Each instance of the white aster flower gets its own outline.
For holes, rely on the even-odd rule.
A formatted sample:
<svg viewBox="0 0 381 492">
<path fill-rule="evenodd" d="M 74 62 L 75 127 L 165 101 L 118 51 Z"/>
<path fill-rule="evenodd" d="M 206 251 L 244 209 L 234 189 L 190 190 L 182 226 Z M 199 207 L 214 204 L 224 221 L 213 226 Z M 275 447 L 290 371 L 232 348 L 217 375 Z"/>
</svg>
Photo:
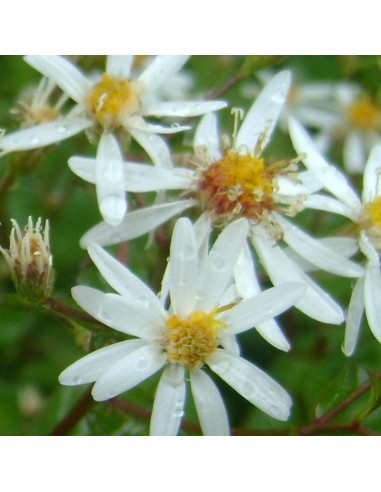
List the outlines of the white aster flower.
<svg viewBox="0 0 381 492">
<path fill-rule="evenodd" d="M 89 246 L 88 251 L 101 274 L 118 294 L 106 293 L 81 285 L 73 289 L 73 296 L 79 305 L 98 320 L 114 329 L 136 338 L 105 347 L 85 356 L 62 372 L 59 379 L 62 384 L 73 385 L 95 382 L 91 393 L 96 401 L 106 400 L 130 389 L 162 369 L 164 369 L 156 392 L 151 421 L 150 433 L 154 435 L 177 435 L 184 411 L 187 373 L 203 434 L 212 435 L 227 435 L 229 431 L 228 421 L 222 398 L 211 378 L 204 370 L 205 365 L 250 402 L 274 418 L 287 421 L 292 401 L 286 391 L 263 371 L 238 355 L 234 341 L 236 335 L 283 312 L 303 293 L 304 285 L 292 282 L 276 287 L 247 299 L 225 305 L 226 291 L 231 282 L 233 271 L 247 234 L 247 221 L 239 220 L 231 224 L 221 233 L 208 254 L 200 253 L 199 239 L 190 221 L 186 217 L 178 220 L 173 233 L 168 268 L 164 280 L 170 299 L 170 306 L 166 309 L 167 299 L 165 293 L 158 297 L 139 279 L 97 245 Z"/>
<path fill-rule="evenodd" d="M 157 205 L 128 213 L 119 226 L 111 228 L 103 222 L 90 230 L 81 240 L 82 247 L 93 241 L 104 246 L 131 239 L 158 226 L 172 216 L 197 204 L 203 209 L 199 222 L 207 231 L 213 224 L 222 225 L 243 217 L 249 222 L 251 243 L 274 285 L 280 284 L 290 279 L 308 284 L 305 294 L 294 306 L 318 321 L 340 324 L 344 319 L 341 307 L 305 273 L 279 245 L 282 240 L 300 256 L 320 269 L 339 275 L 358 278 L 364 270 L 338 251 L 331 248 L 324 242 L 316 240 L 288 220 L 285 216 L 292 216 L 307 207 L 319 208 L 319 196 L 316 192 L 323 186 L 313 171 L 298 171 L 295 159 L 267 164 L 261 154 L 269 140 L 285 101 L 290 82 L 290 72 L 283 71 L 273 78 L 263 90 L 247 114 L 241 126 L 234 136 L 233 147 L 221 150 L 216 116 L 212 114 L 205 115 L 198 126 L 194 139 L 194 149 L 198 163 L 193 171 L 177 168 L 171 170 L 174 179 L 183 179 L 183 185 L 177 187 L 187 191 L 190 198 Z M 93 164 L 73 158 L 71 162 L 72 169 L 87 175 L 87 180 L 94 180 Z M 163 174 L 162 180 L 158 177 L 145 180 L 145 191 L 163 189 L 166 179 Z M 252 270 L 250 254 L 240 260 L 246 264 L 240 271 Z M 247 285 L 247 291 L 252 292 L 257 282 L 253 279 L 254 284 Z M 288 345 L 284 339 L 282 345 L 284 350 L 288 350 Z"/>
<path fill-rule="evenodd" d="M 351 173 L 362 173 L 367 158 L 372 148 L 381 142 L 381 109 L 371 97 L 362 89 L 357 85 L 353 83 L 340 83 L 335 86 L 335 101 L 334 108 L 337 115 L 337 124 L 327 130 L 321 138 L 325 141 L 324 146 L 327 149 L 337 142 L 341 142 L 343 146 L 343 164 L 346 170 Z"/>
<path fill-rule="evenodd" d="M 157 56 L 142 73 L 131 81 L 130 76 L 133 56 L 107 56 L 106 70 L 100 81 L 95 82 L 80 72 L 72 63 L 60 56 L 27 56 L 24 60 L 59 87 L 77 104 L 74 116 L 20 130 L 5 136 L 0 141 L 0 149 L 6 152 L 39 148 L 65 139 L 85 130 L 92 128 L 100 131 L 101 136 L 96 161 L 96 181 L 98 200 L 103 218 L 112 226 L 120 223 L 127 209 L 126 197 L 122 186 L 123 180 L 123 169 L 120 149 L 113 135 L 121 131 L 125 132 L 139 143 L 157 165 L 169 166 L 169 161 L 164 142 L 156 133 L 172 133 L 184 130 L 190 127 L 176 125 L 168 127 L 147 122 L 144 117 L 186 117 L 195 116 L 220 109 L 228 105 L 222 101 L 159 101 L 157 97 L 150 97 L 183 67 L 189 56 Z"/>
<path fill-rule="evenodd" d="M 325 189 L 336 198 L 321 196 L 319 205 L 321 209 L 340 214 L 350 219 L 353 224 L 353 236 L 352 240 L 365 256 L 365 273 L 357 281 L 352 294 L 348 309 L 345 338 L 343 350 L 346 355 L 352 355 L 356 346 L 360 328 L 362 316 L 365 309 L 367 319 L 370 328 L 377 340 L 381 343 L 381 313 L 379 306 L 381 295 L 380 255 L 381 251 L 381 145 L 374 146 L 364 168 L 362 198 L 357 195 L 346 176 L 334 166 L 326 161 L 318 152 L 305 130 L 295 121 L 290 121 L 291 133 L 295 147 L 306 155 L 305 162 L 306 166 L 319 172 L 319 177 Z"/>
</svg>

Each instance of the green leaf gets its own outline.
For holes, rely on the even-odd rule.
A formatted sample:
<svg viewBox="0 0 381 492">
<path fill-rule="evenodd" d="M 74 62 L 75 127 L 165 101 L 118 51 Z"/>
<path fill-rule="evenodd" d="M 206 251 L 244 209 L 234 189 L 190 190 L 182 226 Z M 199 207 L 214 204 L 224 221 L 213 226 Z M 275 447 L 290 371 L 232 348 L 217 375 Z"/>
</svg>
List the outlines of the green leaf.
<svg viewBox="0 0 381 492">
<path fill-rule="evenodd" d="M 346 361 L 344 366 L 337 376 L 322 390 L 318 396 L 316 405 L 315 406 L 315 417 L 318 418 L 336 406 L 353 392 L 357 386 L 357 368 L 353 360 L 350 359 Z"/>
</svg>

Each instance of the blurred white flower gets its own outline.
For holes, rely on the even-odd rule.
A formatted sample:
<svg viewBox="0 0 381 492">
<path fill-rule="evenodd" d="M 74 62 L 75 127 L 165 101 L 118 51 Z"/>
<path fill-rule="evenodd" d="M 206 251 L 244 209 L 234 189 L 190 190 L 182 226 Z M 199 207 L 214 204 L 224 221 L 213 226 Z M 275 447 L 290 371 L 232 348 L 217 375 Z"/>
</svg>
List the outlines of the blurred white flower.
<svg viewBox="0 0 381 492">
<path fill-rule="evenodd" d="M 357 281 L 352 294 L 347 313 L 345 340 L 343 350 L 346 355 L 351 355 L 355 349 L 359 333 L 362 316 L 365 308 L 367 320 L 370 328 L 377 340 L 381 343 L 381 312 L 379 308 L 381 296 L 381 283 L 380 264 L 381 240 L 381 145 L 374 146 L 364 168 L 362 196 L 361 200 L 353 188 L 345 174 L 324 159 L 319 153 L 305 130 L 297 122 L 291 121 L 291 134 L 295 147 L 306 155 L 304 162 L 309 169 L 318 171 L 319 179 L 326 190 L 336 198 L 325 196 L 320 198 L 320 208 L 343 215 L 353 222 L 352 240 L 365 256 L 365 272 Z"/>
<path fill-rule="evenodd" d="M 116 137 L 119 130 L 125 132 L 139 143 L 157 165 L 168 166 L 170 162 L 164 142 L 157 134 L 178 132 L 190 128 L 186 126 L 173 125 L 168 127 L 147 122 L 144 117 L 186 117 L 195 116 L 220 109 L 228 105 L 222 101 L 159 101 L 157 97 L 151 98 L 152 93 L 157 96 L 157 90 L 179 71 L 189 58 L 188 56 L 156 56 L 136 79 L 130 79 L 133 56 L 110 56 L 106 60 L 106 70 L 101 79 L 95 82 L 80 72 L 72 63 L 60 56 L 26 56 L 25 61 L 44 75 L 47 79 L 61 88 L 63 92 L 77 104 L 74 112 L 62 119 L 41 124 L 3 136 L 0 140 L 0 149 L 5 152 L 35 149 L 63 140 L 84 130 L 95 129 L 101 134 L 96 161 L 96 180 L 97 194 L 100 210 L 105 221 L 112 225 L 116 225 L 120 223 L 127 209 L 127 203 L 123 186 L 123 170 L 121 152 Z"/>
<path fill-rule="evenodd" d="M 164 368 L 155 396 L 150 431 L 152 435 L 177 435 L 184 411 L 187 376 L 189 372 L 190 386 L 203 433 L 209 435 L 227 435 L 230 431 L 222 397 L 209 375 L 203 370 L 205 365 L 250 402 L 274 418 L 287 421 L 292 401 L 286 391 L 263 371 L 239 356 L 234 336 L 264 321 L 271 319 L 291 306 L 303 294 L 304 284 L 290 282 L 246 299 L 225 303 L 231 297 L 225 293 L 230 286 L 235 264 L 245 242 L 248 224 L 246 220 L 236 220 L 224 229 L 208 253 L 200 247 L 200 240 L 188 218 L 180 218 L 173 231 L 168 268 L 163 280 L 163 290 L 159 298 L 125 267 L 110 256 L 99 245 L 90 245 L 87 250 L 103 277 L 118 292 L 106 294 L 92 288 L 81 286 L 73 288 L 73 296 L 79 305 L 97 319 L 112 328 L 136 338 L 111 345 L 87 355 L 62 372 L 59 379 L 62 384 L 73 385 L 95 382 L 91 393 L 96 401 L 104 401 L 130 389 Z"/>
<path fill-rule="evenodd" d="M 239 218 L 245 218 L 249 225 L 249 238 L 262 264 L 274 285 L 280 284 L 290 279 L 308 284 L 305 294 L 294 306 L 318 321 L 340 324 L 344 318 L 342 308 L 302 270 L 279 245 L 283 241 L 302 258 L 321 269 L 337 275 L 359 277 L 364 270 L 340 252 L 317 240 L 289 221 L 285 216 L 293 216 L 305 208 L 319 208 L 320 204 L 318 190 L 323 187 L 314 170 L 299 171 L 296 163 L 301 157 L 268 164 L 262 154 L 269 141 L 285 101 L 290 83 L 290 72 L 284 71 L 279 73 L 268 83 L 249 110 L 240 127 L 235 129 L 232 145 L 222 150 L 216 116 L 212 114 L 205 115 L 198 126 L 194 137 L 195 165 L 193 170 L 175 167 L 155 176 L 142 178 L 135 191 L 156 191 L 177 180 L 177 188 L 185 190 L 186 195 L 183 200 L 158 204 L 127 214 L 119 226 L 112 228 L 102 222 L 84 235 L 81 241 L 82 246 L 95 242 L 104 246 L 131 239 L 151 230 L 175 215 L 197 204 L 202 210 L 198 223 L 205 237 L 213 225 L 223 226 Z M 89 161 L 72 157 L 70 164 L 73 170 L 89 181 L 94 181 L 94 165 Z M 254 273 L 251 256 L 247 254 L 240 260 L 245 263 L 240 272 L 250 269 Z M 245 288 L 251 293 L 258 282 L 254 278 Z M 284 338 L 282 344 L 284 351 L 289 348 Z M 244 281 L 240 283 L 244 296 Z M 172 179 L 167 178 L 169 171 L 172 175 Z"/>
</svg>

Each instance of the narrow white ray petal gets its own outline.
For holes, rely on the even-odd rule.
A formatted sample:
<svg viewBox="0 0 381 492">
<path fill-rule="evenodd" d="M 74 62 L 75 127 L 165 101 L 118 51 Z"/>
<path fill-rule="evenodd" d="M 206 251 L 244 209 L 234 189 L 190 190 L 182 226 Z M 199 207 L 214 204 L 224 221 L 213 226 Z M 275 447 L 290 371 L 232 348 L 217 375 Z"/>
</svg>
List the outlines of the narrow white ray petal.
<svg viewBox="0 0 381 492">
<path fill-rule="evenodd" d="M 99 141 L 96 159 L 96 168 L 95 173 L 97 198 L 101 214 L 105 222 L 113 226 L 119 225 L 123 218 L 127 210 L 127 205 L 126 196 L 124 188 L 124 169 L 123 158 L 117 141 L 111 133 L 104 132 Z"/>
<path fill-rule="evenodd" d="M 301 122 L 306 126 L 319 129 L 326 130 L 332 130 L 339 122 L 338 116 L 332 112 L 324 108 L 319 108 L 311 106 L 307 106 L 295 108 L 293 115 Z"/>
<path fill-rule="evenodd" d="M 88 252 L 91 258 L 103 277 L 111 287 L 117 291 L 120 295 L 124 295 L 129 299 L 134 299 L 148 309 L 154 309 L 159 313 L 162 309 L 161 304 L 156 295 L 152 292 L 148 286 L 118 261 L 101 248 L 99 245 L 91 244 L 88 248 Z"/>
<path fill-rule="evenodd" d="M 212 229 L 212 221 L 209 212 L 205 212 L 201 214 L 193 225 L 198 246 L 199 251 L 199 255 L 201 258 L 205 258 L 208 252 L 209 242 L 210 233 Z"/>
<path fill-rule="evenodd" d="M 151 159 L 154 164 L 159 167 L 166 168 L 172 168 L 173 166 L 169 147 L 163 138 L 157 134 L 139 130 L 135 128 L 129 128 L 129 131 L 132 136 L 147 153 Z"/>
<path fill-rule="evenodd" d="M 379 255 L 377 251 L 368 238 L 365 232 L 361 231 L 360 235 L 359 244 L 361 251 L 367 258 L 369 263 L 376 267 L 379 267 L 380 263 L 380 259 Z"/>
<path fill-rule="evenodd" d="M 336 199 L 328 196 L 315 193 L 307 196 L 303 201 L 303 205 L 305 208 L 309 208 L 318 210 L 322 210 L 328 212 L 338 214 L 348 218 L 354 221 L 358 220 L 359 209 L 354 209 L 346 204 Z"/>
<path fill-rule="evenodd" d="M 248 222 L 244 219 L 240 219 L 231 223 L 220 233 L 209 254 L 202 265 L 201 277 L 202 281 L 197 294 L 198 299 L 197 304 L 197 309 L 210 309 L 218 303 L 220 297 L 224 292 L 232 276 L 234 267 L 245 242 L 248 232 Z"/>
<path fill-rule="evenodd" d="M 381 278 L 380 267 L 370 263 L 366 265 L 365 275 L 364 294 L 366 315 L 369 326 L 372 332 L 378 341 L 381 342 L 381 311 L 380 307 L 381 291 Z"/>
<path fill-rule="evenodd" d="M 368 202 L 373 201 L 376 197 L 380 195 L 379 186 L 380 188 L 381 174 L 381 145 L 376 145 L 372 150 L 369 157 L 364 170 L 363 183 L 363 190 L 362 194 L 363 202 Z"/>
<path fill-rule="evenodd" d="M 131 69 L 134 57 L 133 55 L 108 55 L 106 63 L 106 72 L 114 76 L 126 79 L 130 78 Z"/>
<path fill-rule="evenodd" d="M 135 116 L 127 116 L 126 120 L 123 123 L 123 125 L 127 131 L 128 131 L 132 134 L 134 131 L 140 131 L 153 134 L 172 134 L 187 130 L 192 127 L 185 125 L 173 124 L 170 126 L 165 126 L 157 124 L 148 123 L 139 115 Z"/>
<path fill-rule="evenodd" d="M 150 425 L 150 435 L 159 436 L 173 436 L 177 435 L 184 412 L 184 408 L 186 392 L 185 379 L 184 375 L 185 371 L 183 367 L 178 365 L 169 364 L 164 370 L 159 382 L 156 392 L 152 413 Z"/>
<path fill-rule="evenodd" d="M 221 141 L 219 133 L 217 115 L 214 113 L 207 113 L 202 118 L 196 129 L 193 143 L 193 147 L 196 154 L 199 153 L 201 148 L 207 149 L 207 154 L 211 161 L 217 160 L 222 157 L 221 146 Z"/>
<path fill-rule="evenodd" d="M 199 369 L 194 369 L 190 371 L 191 389 L 197 413 L 202 431 L 204 435 L 213 436 L 226 436 L 230 435 L 228 418 L 223 400 L 219 391 L 212 379 L 203 371 Z"/>
<path fill-rule="evenodd" d="M 260 335 L 269 343 L 278 349 L 286 352 L 290 350 L 291 346 L 281 328 L 275 319 L 272 319 L 256 325 L 255 328 Z"/>
<path fill-rule="evenodd" d="M 70 62 L 61 56 L 51 55 L 47 56 L 29 55 L 23 58 L 26 62 L 41 73 L 46 77 L 52 80 L 77 103 L 85 106 L 87 97 L 91 89 L 91 82 Z"/>
<path fill-rule="evenodd" d="M 32 127 L 20 130 L 5 136 L 0 139 L 0 149 L 8 151 L 19 151 L 30 150 L 46 146 L 66 139 L 94 125 L 91 121 L 83 117 L 77 117 L 75 118 L 69 118 L 46 123 Z"/>
<path fill-rule="evenodd" d="M 242 396 L 265 413 L 276 419 L 285 421 L 289 418 L 292 401 L 287 392 L 274 380 L 263 371 L 249 362 L 241 358 L 229 354 L 225 351 L 219 349 L 208 359 L 207 363 L 209 367 Z"/>
<path fill-rule="evenodd" d="M 97 401 L 103 401 L 114 397 L 130 389 L 146 379 L 161 369 L 167 361 L 161 347 L 157 344 L 145 344 L 122 359 L 115 364 L 102 375 L 93 386 L 92 393 L 93 398 Z"/>
<path fill-rule="evenodd" d="M 366 158 L 366 153 L 364 145 L 363 138 L 360 132 L 354 131 L 349 132 L 344 141 L 343 148 L 343 160 L 344 166 L 349 173 L 362 173 L 365 164 Z"/>
<path fill-rule="evenodd" d="M 364 287 L 365 277 L 360 277 L 357 281 L 353 290 L 349 304 L 346 318 L 345 337 L 342 349 L 345 355 L 350 356 L 353 354 L 356 346 L 359 334 L 364 310 Z"/>
<path fill-rule="evenodd" d="M 263 150 L 269 141 L 282 109 L 286 100 L 291 81 L 291 73 L 285 70 L 274 76 L 266 85 L 257 98 L 247 114 L 238 132 L 236 144 L 237 150 L 241 147 L 252 153 L 259 153 Z"/>
<path fill-rule="evenodd" d="M 68 165 L 72 172 L 82 179 L 95 185 L 96 179 L 96 170 L 95 172 L 96 164 L 96 159 L 92 158 L 72 156 L 68 161 Z"/>
<path fill-rule="evenodd" d="M 343 322 L 344 316 L 342 309 L 332 298 L 328 293 L 323 290 L 305 274 L 296 264 L 292 262 L 279 246 L 275 246 L 262 236 L 256 235 L 252 235 L 252 241 L 261 262 L 274 285 L 279 285 L 289 281 L 301 282 L 306 284 L 306 290 L 303 296 L 294 304 L 296 308 L 312 318 L 325 323 L 339 324 Z"/>
<path fill-rule="evenodd" d="M 223 334 L 224 335 L 218 337 L 220 345 L 222 346 L 224 350 L 225 350 L 233 355 L 238 356 L 240 355 L 240 347 L 235 336 L 231 336 Z"/>
<path fill-rule="evenodd" d="M 179 102 L 175 101 L 168 101 L 166 102 L 154 102 L 144 107 L 144 115 L 148 116 L 165 117 L 192 117 L 219 110 L 227 106 L 226 101 L 183 101 Z"/>
<path fill-rule="evenodd" d="M 189 189 L 194 178 L 194 172 L 188 169 L 178 168 L 168 169 L 142 164 L 126 163 L 124 169 L 124 178 L 125 176 L 124 188 L 129 191 L 136 192 L 144 192 L 166 190 L 185 190 Z"/>
<path fill-rule="evenodd" d="M 180 70 L 187 61 L 189 57 L 188 55 L 158 55 L 154 59 L 138 78 L 138 80 L 144 84 L 145 92 L 148 93 L 156 90 L 163 84 Z"/>
<path fill-rule="evenodd" d="M 343 255 L 332 250 L 323 243 L 316 240 L 304 232 L 295 225 L 291 223 L 279 214 L 276 214 L 277 220 L 283 228 L 283 238 L 285 242 L 301 256 L 311 263 L 328 272 L 346 277 L 357 277 L 363 275 L 363 267 L 355 263 L 348 259 Z"/>
<path fill-rule="evenodd" d="M 100 302 L 97 319 L 103 318 L 104 322 L 108 319 L 110 320 L 106 324 L 124 333 L 146 339 L 157 339 L 162 335 L 163 327 L 165 324 L 166 315 L 163 308 L 159 309 L 161 303 L 151 304 L 146 298 L 140 299 L 135 297 L 131 298 L 114 294 L 105 294 Z"/>
<path fill-rule="evenodd" d="M 279 175 L 277 178 L 278 189 L 277 193 L 284 195 L 294 196 L 299 195 L 304 195 L 314 193 L 322 188 L 322 185 L 314 171 L 305 171 L 298 173 L 296 181 L 285 176 Z"/>
<path fill-rule="evenodd" d="M 332 250 L 340 253 L 347 258 L 349 258 L 359 251 L 358 240 L 354 238 L 344 237 L 334 237 L 330 238 L 322 238 L 317 240 L 325 245 Z M 299 255 L 294 250 L 288 247 L 283 249 L 283 250 L 291 261 L 298 265 L 304 272 L 311 272 L 317 270 L 318 268 L 310 262 L 303 258 Z"/>
<path fill-rule="evenodd" d="M 119 226 L 113 227 L 103 222 L 95 226 L 86 233 L 81 239 L 80 243 L 81 247 L 85 248 L 91 243 L 96 243 L 102 246 L 107 246 L 136 238 L 153 230 L 157 227 L 173 217 L 196 204 L 194 200 L 188 199 L 145 208 L 134 211 L 127 214 Z"/>
<path fill-rule="evenodd" d="M 196 290 L 198 278 L 198 252 L 196 240 L 192 224 L 188 218 L 179 218 L 173 230 L 170 250 L 169 269 L 169 286 L 171 303 L 174 313 L 182 317 L 188 317 L 192 312 L 194 308 L 196 295 Z"/>
<path fill-rule="evenodd" d="M 303 161 L 307 168 L 318 171 L 317 175 L 326 189 L 349 207 L 356 211 L 360 211 L 361 207 L 361 203 L 355 192 L 351 186 L 345 175 L 341 173 L 338 169 L 328 163 L 319 152 L 314 143 L 304 128 L 293 118 L 289 118 L 289 126 L 290 136 L 294 147 L 298 154 L 303 156 Z"/>
<path fill-rule="evenodd" d="M 98 379 L 109 369 L 131 353 L 145 345 L 148 342 L 138 339 L 125 341 L 113 344 L 97 350 L 85 356 L 72 364 L 59 375 L 59 382 L 64 385 L 72 386 L 94 382 Z"/>
<path fill-rule="evenodd" d="M 251 297 L 257 294 L 261 291 L 257 277 L 255 269 L 254 263 L 251 252 L 249 246 L 247 242 L 245 242 L 234 269 L 234 278 L 236 287 L 240 297 L 245 298 Z"/>
<path fill-rule="evenodd" d="M 303 295 L 305 288 L 304 283 L 290 282 L 285 282 L 284 284 L 273 287 L 241 302 L 230 309 L 220 313 L 218 318 L 228 325 L 226 329 L 230 335 L 235 335 L 273 318 L 283 312 L 290 307 Z"/>
</svg>

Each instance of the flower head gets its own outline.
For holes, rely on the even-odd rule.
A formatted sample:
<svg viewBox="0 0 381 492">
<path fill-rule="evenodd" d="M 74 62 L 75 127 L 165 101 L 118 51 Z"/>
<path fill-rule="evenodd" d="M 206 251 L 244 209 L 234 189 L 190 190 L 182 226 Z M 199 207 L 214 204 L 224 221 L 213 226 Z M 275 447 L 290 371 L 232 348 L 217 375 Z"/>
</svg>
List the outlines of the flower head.
<svg viewBox="0 0 381 492">
<path fill-rule="evenodd" d="M 103 218 L 112 226 L 120 223 L 127 209 L 127 204 L 123 184 L 122 152 L 118 148 L 120 134 L 136 140 L 150 156 L 155 164 L 168 167 L 170 160 L 163 140 L 156 134 L 161 133 L 174 133 L 190 128 L 178 125 L 166 126 L 147 122 L 145 117 L 186 117 L 195 116 L 226 107 L 225 101 L 162 101 L 151 95 L 157 95 L 158 89 L 180 70 L 189 57 L 185 56 L 158 56 L 134 79 L 130 79 L 133 56 L 108 56 L 105 71 L 99 80 L 94 81 L 87 77 L 65 58 L 60 56 L 27 56 L 24 60 L 40 72 L 52 83 L 61 88 L 65 95 L 77 103 L 72 113 L 64 118 L 57 121 L 43 123 L 4 136 L 0 141 L 0 148 L 5 152 L 38 148 L 63 140 L 85 130 L 99 136 L 99 143 L 96 162 L 96 181 L 98 200 Z"/>
<path fill-rule="evenodd" d="M 10 237 L 10 247 L 8 251 L 0 246 L 0 251 L 6 260 L 11 270 L 12 277 L 16 290 L 22 297 L 31 302 L 38 303 L 43 301 L 49 296 L 53 286 L 54 274 L 52 266 L 52 256 L 50 252 L 49 235 L 49 224 L 47 220 L 42 234 L 41 218 L 39 218 L 34 226 L 33 221 L 30 216 L 24 233 L 22 233 L 16 221 L 11 219 L 13 226 Z"/>
<path fill-rule="evenodd" d="M 163 372 L 156 393 L 151 422 L 151 434 L 176 434 L 184 411 L 186 380 L 185 375 L 189 373 L 192 392 L 203 432 L 207 434 L 228 434 L 228 422 L 221 395 L 204 368 L 208 367 L 249 401 L 274 418 L 286 420 L 289 414 L 291 401 L 287 393 L 274 381 L 261 370 L 238 355 L 235 336 L 287 309 L 303 293 L 304 285 L 296 283 L 289 283 L 244 300 L 232 296 L 229 289 L 232 281 L 233 271 L 247 234 L 247 222 L 243 220 L 233 222 L 220 235 L 208 253 L 203 252 L 193 226 L 187 218 L 178 219 L 173 233 L 168 267 L 163 283 L 162 294 L 158 297 L 133 274 L 96 245 L 88 246 L 89 254 L 104 277 L 119 294 L 105 294 L 94 289 L 82 286 L 73 289 L 73 296 L 82 307 L 100 321 L 111 327 L 136 338 L 118 343 L 98 350 L 77 361 L 60 375 L 60 383 L 70 385 L 95 382 L 92 392 L 94 399 L 101 401 L 111 398 L 133 387 L 163 368 Z M 168 295 L 171 302 L 166 309 Z"/>
</svg>

